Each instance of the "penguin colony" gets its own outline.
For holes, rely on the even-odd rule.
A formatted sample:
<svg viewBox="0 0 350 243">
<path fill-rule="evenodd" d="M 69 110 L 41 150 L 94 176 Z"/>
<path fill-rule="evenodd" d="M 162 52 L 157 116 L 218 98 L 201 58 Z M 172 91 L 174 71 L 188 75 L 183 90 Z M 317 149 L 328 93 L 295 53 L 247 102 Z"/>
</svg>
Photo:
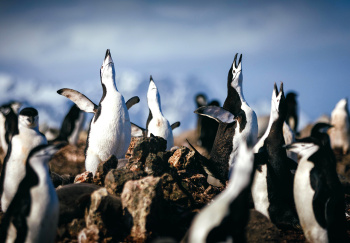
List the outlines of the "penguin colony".
<svg viewBox="0 0 350 243">
<path fill-rule="evenodd" d="M 248 222 L 250 206 L 249 199 L 253 202 L 254 208 L 268 219 L 280 229 L 301 229 L 308 242 L 349 242 L 346 224 L 344 192 L 336 171 L 336 159 L 333 149 L 340 149 L 342 154 L 349 153 L 350 135 L 350 122 L 347 98 L 340 100 L 331 114 L 331 124 L 319 123 L 314 126 L 309 137 L 295 139 L 298 129 L 297 94 L 293 92 L 284 95 L 284 85 L 281 81 L 279 90 L 275 82 L 272 92 L 270 118 L 265 134 L 258 140 L 258 129 L 257 116 L 244 98 L 243 83 L 242 55 L 236 54 L 228 72 L 227 85 L 227 96 L 222 107 L 216 101 L 208 103 L 205 94 L 196 95 L 197 133 L 198 145 L 204 147 L 209 153 L 208 158 L 204 157 L 193 147 L 207 174 L 207 182 L 213 186 L 225 188 L 212 202 L 201 209 L 193 219 L 182 242 L 246 242 L 245 229 Z M 88 184 L 71 184 L 55 190 L 50 176 L 49 161 L 58 150 L 67 144 L 76 145 L 84 123 L 85 116 L 84 112 L 93 113 L 88 132 L 85 151 L 85 169 L 95 176 L 100 163 L 108 160 L 113 156 L 118 159 L 124 159 L 132 137 L 150 137 L 157 136 L 166 140 L 166 150 L 171 150 L 174 146 L 174 138 L 172 130 L 180 126 L 180 122 L 176 122 L 171 125 L 162 112 L 160 93 L 151 75 L 147 95 L 147 100 L 149 111 L 145 129 L 130 121 L 128 110 L 141 100 L 136 96 L 125 102 L 123 95 L 117 89 L 114 64 L 109 48 L 105 54 L 100 71 L 100 81 L 103 93 L 98 106 L 79 91 L 67 88 L 60 89 L 56 92 L 74 102 L 63 122 L 57 138 L 48 142 L 44 135 L 39 131 L 39 114 L 35 108 L 27 107 L 20 110 L 20 102 L 11 102 L 0 107 L 0 146 L 6 155 L 3 162 L 0 180 L 1 209 L 4 213 L 0 227 L 0 242 L 54 242 L 58 225 L 69 222 L 77 215 L 83 215 L 85 210 L 81 205 L 89 205 L 90 195 L 101 187 Z M 110 217 L 112 208 L 121 213 L 121 205 L 116 197 L 110 197 L 108 206 L 101 212 Z M 80 235 L 80 239 L 87 237 Z"/>
</svg>

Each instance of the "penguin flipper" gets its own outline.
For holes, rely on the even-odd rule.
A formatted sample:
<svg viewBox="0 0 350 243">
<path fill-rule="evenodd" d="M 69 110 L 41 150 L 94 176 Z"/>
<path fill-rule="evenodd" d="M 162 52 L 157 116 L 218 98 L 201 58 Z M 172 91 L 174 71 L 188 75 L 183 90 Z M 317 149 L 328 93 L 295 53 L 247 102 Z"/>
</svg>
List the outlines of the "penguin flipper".
<svg viewBox="0 0 350 243">
<path fill-rule="evenodd" d="M 128 110 L 134 105 L 138 103 L 139 103 L 140 100 L 138 96 L 135 96 L 131 98 L 126 102 L 126 105 Z"/>
<path fill-rule="evenodd" d="M 326 178 L 323 178 L 322 174 L 318 172 L 314 167 L 310 172 L 310 183 L 312 188 L 315 192 L 312 203 L 315 216 L 316 219 L 320 226 L 321 226 L 326 229 L 326 210 L 325 206 L 329 196 L 327 192 L 327 187 L 323 181 Z"/>
<path fill-rule="evenodd" d="M 58 89 L 57 93 L 66 97 L 73 101 L 79 108 L 80 109 L 86 112 L 91 113 L 96 113 L 98 106 L 95 104 L 83 94 L 75 90 L 66 88 L 64 88 L 59 90 Z"/>
<path fill-rule="evenodd" d="M 178 127 L 179 127 L 181 123 L 179 122 L 180 121 L 176 122 L 171 125 L 171 129 L 173 130 Z"/>
<path fill-rule="evenodd" d="M 143 137 L 147 136 L 147 130 L 131 122 L 131 136 L 134 137 L 145 136 Z"/>
<path fill-rule="evenodd" d="M 220 123 L 232 123 L 236 122 L 235 117 L 232 113 L 220 107 L 216 106 L 202 106 L 193 112 L 199 115 L 206 116 L 215 120 Z"/>
</svg>

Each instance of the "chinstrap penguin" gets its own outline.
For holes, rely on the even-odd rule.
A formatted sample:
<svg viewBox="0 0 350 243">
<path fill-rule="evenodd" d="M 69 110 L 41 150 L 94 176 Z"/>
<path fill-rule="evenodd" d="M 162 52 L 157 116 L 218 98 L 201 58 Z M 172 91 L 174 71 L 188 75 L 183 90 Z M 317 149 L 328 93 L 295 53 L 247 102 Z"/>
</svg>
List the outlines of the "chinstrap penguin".
<svg viewBox="0 0 350 243">
<path fill-rule="evenodd" d="M 316 124 L 312 132 L 310 137 L 299 140 L 291 145 L 286 145 L 287 149 L 291 150 L 299 154 L 301 158 L 297 168 L 294 180 L 294 198 L 297 211 L 302 229 L 307 240 L 311 242 L 349 242 L 346 231 L 345 205 L 343 189 L 336 172 L 336 161 L 335 156 L 330 146 L 329 136 L 325 133 L 320 132 L 321 129 L 327 129 L 332 126 L 324 124 Z"/>
<path fill-rule="evenodd" d="M 196 130 L 198 139 L 197 144 L 200 146 L 204 148 L 210 153 L 211 150 L 215 139 L 217 130 L 219 125 L 216 121 L 205 116 L 197 115 L 197 126 Z M 207 100 L 204 94 L 198 94 L 196 97 L 195 101 L 196 101 L 197 108 L 204 106 L 219 106 L 220 108 L 220 104 L 217 100 L 213 100 L 207 104 Z"/>
<path fill-rule="evenodd" d="M 255 209 L 270 219 L 276 225 L 281 228 L 299 227 L 297 215 L 294 207 L 293 196 L 293 176 L 290 170 L 295 170 L 297 165 L 294 161 L 287 157 L 286 150 L 283 146 L 285 145 L 283 134 L 283 126 L 286 114 L 286 108 L 285 99 L 283 91 L 283 82 L 281 84 L 279 92 L 275 83 L 271 101 L 271 109 L 269 125 L 267 130 L 263 136 L 254 147 L 255 159 L 257 167 L 251 191 Z"/>
<path fill-rule="evenodd" d="M 0 242 L 54 242 L 58 223 L 59 207 L 58 199 L 49 174 L 48 163 L 52 156 L 63 145 L 41 145 L 36 147 L 29 153 L 25 166 L 25 176 L 19 185 L 17 191 L 2 220 L 0 236 Z"/>
<path fill-rule="evenodd" d="M 16 193 L 19 184 L 24 177 L 26 172 L 25 170 L 27 158 L 29 153 L 33 148 L 47 143 L 45 136 L 39 132 L 39 116 L 37 110 L 34 108 L 28 107 L 30 108 L 25 108 L 20 111 L 18 119 L 18 127 L 19 133 L 12 138 L 11 143 L 9 147 L 11 147 L 4 163 L 3 172 L 1 176 L 3 177 L 3 185 L 2 187 L 3 191 L 1 197 L 1 205 L 4 212 L 6 211 L 12 199 Z"/>
<path fill-rule="evenodd" d="M 329 130 L 329 134 L 331 142 L 331 147 L 334 149 L 338 148 L 342 149 L 343 154 L 347 154 L 349 152 L 350 138 L 350 121 L 348 105 L 348 100 L 346 99 L 341 99 L 336 105 L 331 114 L 331 124 L 334 126 Z"/>
<path fill-rule="evenodd" d="M 210 162 L 206 165 L 204 165 L 208 173 L 208 183 L 209 183 L 215 186 L 223 186 L 228 179 L 229 167 L 233 165 L 231 163 L 237 155 L 239 145 L 244 141 L 250 140 L 254 145 L 257 140 L 258 128 L 257 117 L 254 111 L 250 108 L 243 95 L 243 89 L 242 84 L 243 80 L 242 67 L 242 56 L 241 54 L 238 63 L 236 62 L 238 53 L 236 55 L 228 73 L 227 84 L 227 88 L 228 92 L 227 97 L 222 108 L 213 106 L 203 107 L 198 108 L 195 112 L 200 115 L 207 116 L 219 122 L 219 126 L 217 131 L 216 136 L 210 155 Z"/>
<path fill-rule="evenodd" d="M 297 99 L 296 101 L 297 94 L 294 92 L 288 92 L 286 96 L 286 101 L 287 109 L 286 122 L 293 131 L 295 133 L 297 133 L 298 125 L 299 121 L 298 116 L 298 108 Z"/>
<path fill-rule="evenodd" d="M 58 137 L 51 141 L 49 142 L 64 141 L 65 141 L 69 143 L 69 144 L 76 145 L 78 141 L 79 135 L 83 127 L 85 119 L 85 113 L 81 110 L 80 110 L 76 104 L 73 104 L 62 122 Z"/>
<path fill-rule="evenodd" d="M 100 76 L 103 93 L 98 106 L 95 104 L 85 96 L 77 91 L 70 89 L 61 89 L 57 91 L 60 95 L 65 96 L 70 99 L 82 110 L 86 112 L 95 113 L 91 121 L 87 139 L 87 143 L 85 151 L 85 166 L 86 170 L 91 172 L 95 175 L 99 163 L 108 159 L 111 155 L 115 155 L 118 159 L 124 157 L 130 143 L 131 137 L 131 125 L 128 110 L 132 105 L 138 102 L 138 98 L 134 97 L 126 104 L 122 95 L 116 88 L 115 79 L 115 72 L 113 60 L 109 49 L 108 48 L 100 71 Z"/>
<path fill-rule="evenodd" d="M 254 171 L 254 156 L 252 149 L 248 148 L 245 142 L 242 142 L 239 148 L 237 157 L 233 158 L 235 160 L 233 169 L 231 171 L 230 180 L 226 189 L 214 198 L 213 202 L 202 209 L 194 219 L 189 230 L 188 239 L 188 243 L 207 242 L 245 242 L 245 228 L 248 221 L 249 213 L 249 205 L 248 201 L 250 192 L 250 187 L 252 182 Z"/>
<path fill-rule="evenodd" d="M 18 122 L 14 122 L 15 118 L 17 119 L 18 113 L 19 110 L 21 106 L 21 102 L 11 102 L 6 104 L 5 104 L 0 107 L 0 146 L 5 154 L 7 154 L 6 153 L 8 149 L 8 145 L 11 139 L 8 134 L 15 129 L 16 129 L 17 123 Z"/>
<path fill-rule="evenodd" d="M 172 130 L 180 126 L 180 122 L 176 122 L 171 125 L 168 120 L 164 116 L 161 107 L 161 100 L 160 95 L 158 89 L 153 80 L 152 76 L 150 76 L 150 80 L 147 95 L 147 99 L 149 110 L 149 115 L 146 124 L 146 129 L 145 129 L 134 124 L 132 124 L 132 136 L 139 136 L 150 137 L 152 133 L 154 136 L 158 136 L 164 138 L 167 142 L 167 150 L 170 150 L 174 144 L 174 140 Z"/>
</svg>

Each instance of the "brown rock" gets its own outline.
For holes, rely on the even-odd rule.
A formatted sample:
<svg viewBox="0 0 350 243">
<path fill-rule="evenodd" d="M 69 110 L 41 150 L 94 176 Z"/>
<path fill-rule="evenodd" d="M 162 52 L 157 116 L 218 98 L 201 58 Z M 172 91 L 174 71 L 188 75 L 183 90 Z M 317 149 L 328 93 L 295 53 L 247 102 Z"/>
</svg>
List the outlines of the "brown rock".
<svg viewBox="0 0 350 243">
<path fill-rule="evenodd" d="M 118 159 L 113 155 L 111 155 L 109 159 L 99 164 L 97 170 L 96 174 L 93 181 L 95 185 L 104 186 L 104 183 L 105 177 L 110 170 L 115 169 L 117 168 L 118 164 Z"/>
<path fill-rule="evenodd" d="M 161 178 L 157 177 L 150 176 L 136 181 L 128 181 L 125 185 L 123 191 L 121 195 L 122 201 L 122 205 L 129 211 L 132 216 L 133 220 L 133 225 L 130 236 L 133 240 L 139 242 L 143 242 L 150 238 L 153 230 L 150 227 L 151 224 L 150 221 L 156 222 L 158 217 L 154 213 L 158 207 L 162 207 L 162 192 L 160 184 L 160 179 Z"/>
<path fill-rule="evenodd" d="M 80 243 L 84 243 L 99 242 L 99 231 L 98 226 L 94 225 L 90 225 L 79 232 L 78 238 L 78 242 Z"/>
<path fill-rule="evenodd" d="M 182 184 L 179 185 L 178 181 L 174 179 L 172 175 L 166 173 L 160 178 L 162 178 L 161 185 L 163 193 L 163 196 L 165 200 L 170 201 L 177 204 L 182 206 L 189 207 L 191 204 L 191 195 L 180 185 Z"/>
<path fill-rule="evenodd" d="M 146 174 L 145 172 L 141 171 L 135 171 L 137 172 L 126 170 L 128 169 L 111 169 L 107 174 L 105 178 L 105 182 L 104 183 L 109 193 L 114 194 L 120 194 L 122 191 L 125 183 L 130 180 L 136 180 L 141 178 L 145 176 Z"/>
<path fill-rule="evenodd" d="M 93 179 L 93 175 L 92 172 L 86 171 L 81 174 L 77 175 L 74 180 L 74 183 L 92 183 Z"/>
<path fill-rule="evenodd" d="M 168 161 L 170 165 L 177 169 L 178 171 L 185 170 L 184 172 L 191 174 L 189 175 L 198 174 L 206 174 L 203 169 L 202 165 L 200 163 L 200 158 L 198 158 L 195 152 L 195 151 L 189 149 L 189 148 L 183 146 L 179 149 L 177 149 L 169 159 Z"/>
<path fill-rule="evenodd" d="M 280 242 L 279 230 L 278 229 L 268 218 L 259 212 L 253 209 L 250 210 L 250 215 L 247 227 L 246 228 L 246 236 L 247 242 L 251 243 L 266 242 Z"/>
<path fill-rule="evenodd" d="M 156 154 L 159 152 L 164 152 L 166 149 L 166 140 L 160 137 L 159 137 L 153 136 L 155 137 L 149 137 L 140 139 L 135 145 L 134 149 L 132 153 L 132 157 L 136 160 L 145 161 L 149 153 L 153 153 Z"/>
<path fill-rule="evenodd" d="M 144 137 L 133 137 L 132 136 L 131 141 L 125 156 L 126 158 L 130 158 L 132 155 L 133 151 L 135 147 L 143 138 Z"/>
</svg>

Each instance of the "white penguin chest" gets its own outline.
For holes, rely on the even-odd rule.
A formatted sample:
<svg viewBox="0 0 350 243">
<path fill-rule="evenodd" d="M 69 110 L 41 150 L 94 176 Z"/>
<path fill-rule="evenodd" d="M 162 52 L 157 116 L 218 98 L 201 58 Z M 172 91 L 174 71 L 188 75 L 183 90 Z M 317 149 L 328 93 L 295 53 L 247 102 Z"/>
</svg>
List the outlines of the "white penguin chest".
<svg viewBox="0 0 350 243">
<path fill-rule="evenodd" d="M 266 164 L 261 166 L 261 171 L 257 170 L 256 170 L 253 181 L 251 189 L 252 195 L 253 200 L 255 209 L 264 215 L 268 218 L 270 218 L 269 216 L 268 209 L 270 205 L 268 198 L 267 179 L 267 166 Z"/>
<path fill-rule="evenodd" d="M 310 178 L 310 172 L 313 168 L 314 164 L 310 162 L 303 158 L 298 165 L 295 176 L 294 181 L 294 189 L 293 189 L 295 204 L 301 226 L 308 241 L 313 242 L 328 242 L 327 230 L 321 227 L 317 222 L 315 217 L 312 203 L 315 192 L 311 187 Z"/>
<path fill-rule="evenodd" d="M 129 145 L 131 137 L 131 126 L 129 116 L 124 100 L 120 94 L 120 97 L 111 97 L 105 98 L 101 105 L 101 111 L 96 121 L 95 122 L 96 113 L 91 122 L 89 137 L 89 145 L 88 150 L 94 151 L 95 154 L 98 154 L 101 160 L 106 160 L 111 154 L 115 154 L 118 158 L 118 150 L 119 145 L 123 144 L 127 144 L 126 146 L 122 146 L 125 155 L 124 147 L 126 147 Z"/>
<path fill-rule="evenodd" d="M 166 141 L 167 139 L 167 150 L 169 150 L 173 145 L 173 137 L 172 130 L 169 123 L 167 119 L 161 116 L 156 116 L 158 117 L 153 117 L 148 126 L 148 132 L 147 136 L 150 136 L 151 133 L 156 136 L 158 136 L 164 138 Z"/>
<path fill-rule="evenodd" d="M 27 219 L 28 229 L 28 234 L 27 239 L 29 239 L 33 242 L 53 242 L 55 238 L 58 221 L 59 211 L 59 203 L 57 195 L 51 181 L 47 168 L 36 168 L 36 173 L 42 175 L 39 175 L 39 184 L 31 188 L 30 192 L 32 201 L 31 202 L 31 210 L 29 215 Z"/>
</svg>

